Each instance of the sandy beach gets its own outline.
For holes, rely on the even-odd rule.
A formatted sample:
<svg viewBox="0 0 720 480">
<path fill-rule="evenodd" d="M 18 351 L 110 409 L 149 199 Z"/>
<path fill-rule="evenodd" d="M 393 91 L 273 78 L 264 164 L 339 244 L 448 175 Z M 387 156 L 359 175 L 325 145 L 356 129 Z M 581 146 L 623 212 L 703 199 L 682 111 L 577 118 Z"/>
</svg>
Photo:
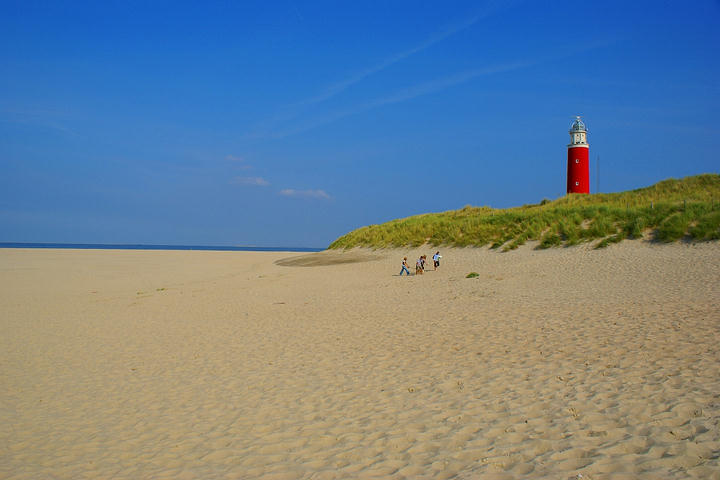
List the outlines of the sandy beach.
<svg viewBox="0 0 720 480">
<path fill-rule="evenodd" d="M 432 255 L 435 249 L 334 252 L 323 253 L 1 249 L 0 258 L 0 479 L 339 479 L 350 478 L 437 479 L 633 479 L 720 478 L 720 243 L 660 245 L 642 241 L 628 241 L 599 251 L 586 246 L 538 251 L 526 246 L 506 254 L 482 249 L 442 249 L 442 265 L 420 276 L 398 277 L 402 256 Z"/>
</svg>

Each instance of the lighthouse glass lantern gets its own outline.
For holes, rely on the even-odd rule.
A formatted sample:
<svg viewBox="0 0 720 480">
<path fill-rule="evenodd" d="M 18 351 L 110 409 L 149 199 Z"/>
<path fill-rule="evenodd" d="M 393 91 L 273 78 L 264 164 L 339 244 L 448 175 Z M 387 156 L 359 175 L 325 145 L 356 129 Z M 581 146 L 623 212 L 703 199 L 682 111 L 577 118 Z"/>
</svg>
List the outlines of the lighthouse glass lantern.
<svg viewBox="0 0 720 480">
<path fill-rule="evenodd" d="M 570 137 L 570 143 L 567 150 L 567 193 L 578 193 L 589 194 L 589 146 L 587 142 L 587 130 L 585 125 L 580 116 L 577 116 L 569 131 Z"/>
</svg>

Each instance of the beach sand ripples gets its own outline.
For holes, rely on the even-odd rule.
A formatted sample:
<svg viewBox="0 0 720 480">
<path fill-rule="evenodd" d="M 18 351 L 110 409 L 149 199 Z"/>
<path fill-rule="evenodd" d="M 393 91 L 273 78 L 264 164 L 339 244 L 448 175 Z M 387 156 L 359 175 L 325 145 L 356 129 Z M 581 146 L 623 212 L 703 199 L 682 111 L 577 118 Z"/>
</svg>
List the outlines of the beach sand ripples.
<svg viewBox="0 0 720 480">
<path fill-rule="evenodd" d="M 720 249 L 717 244 L 659 246 L 640 242 L 625 242 L 598 252 L 582 247 L 537 252 L 525 247 L 505 255 L 483 249 L 446 250 L 440 270 L 407 278 L 396 277 L 400 257 L 418 252 L 354 252 L 374 261 L 325 264 L 316 268 L 290 268 L 274 263 L 289 255 L 268 252 L 0 251 L 0 304 L 2 311 L 0 421 L 0 478 L 171 478 L 175 479 L 496 478 L 720 478 L 720 272 Z M 470 270 L 481 273 L 477 279 L 464 278 Z"/>
</svg>

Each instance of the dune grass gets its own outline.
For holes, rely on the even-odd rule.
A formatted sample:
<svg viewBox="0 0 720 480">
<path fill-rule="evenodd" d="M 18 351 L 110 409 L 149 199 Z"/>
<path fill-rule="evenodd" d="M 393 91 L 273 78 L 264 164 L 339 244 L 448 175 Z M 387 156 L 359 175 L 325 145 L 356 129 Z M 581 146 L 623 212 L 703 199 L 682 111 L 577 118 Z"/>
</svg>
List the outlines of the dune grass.
<svg viewBox="0 0 720 480">
<path fill-rule="evenodd" d="M 596 247 L 601 248 L 626 239 L 640 238 L 647 234 L 659 242 L 673 242 L 682 239 L 708 241 L 720 239 L 720 174 L 705 174 L 681 179 L 668 179 L 651 186 L 626 192 L 588 195 L 570 194 L 553 201 L 545 199 L 537 204 L 507 209 L 467 206 L 459 210 L 419 215 L 391 221 L 384 224 L 362 227 L 339 238 L 330 245 L 331 249 L 351 248 L 358 246 L 374 248 L 411 247 L 425 244 L 461 247 L 468 246 L 487 246 L 504 251 L 512 250 L 530 241 L 538 241 L 537 249 L 574 245 L 585 242 L 598 241 Z"/>
</svg>

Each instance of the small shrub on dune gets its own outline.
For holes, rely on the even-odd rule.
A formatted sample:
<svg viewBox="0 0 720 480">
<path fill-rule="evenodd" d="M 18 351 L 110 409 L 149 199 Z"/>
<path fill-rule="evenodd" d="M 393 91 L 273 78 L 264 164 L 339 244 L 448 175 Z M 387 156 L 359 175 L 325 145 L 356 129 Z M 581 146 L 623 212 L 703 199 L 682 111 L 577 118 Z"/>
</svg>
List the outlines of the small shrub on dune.
<svg viewBox="0 0 720 480">
<path fill-rule="evenodd" d="M 510 234 L 511 235 L 505 234 L 500 238 L 498 239 L 492 244 L 491 248 L 496 249 L 502 246 L 514 238 L 514 235 Z"/>
<path fill-rule="evenodd" d="M 471 238 L 464 236 L 457 236 L 451 243 L 453 246 L 458 247 L 465 247 L 473 245 L 474 243 Z"/>
<path fill-rule="evenodd" d="M 592 222 L 589 227 L 587 231 L 587 235 L 591 238 L 601 238 L 613 233 L 617 230 L 615 228 L 607 217 L 597 216 Z"/>
<path fill-rule="evenodd" d="M 491 244 L 490 248 L 492 249 L 496 249 L 500 247 L 505 243 L 502 238 L 498 240 L 496 240 Z"/>
<path fill-rule="evenodd" d="M 566 247 L 570 247 L 575 246 L 581 243 L 581 238 L 578 236 L 571 236 L 573 237 L 569 237 L 565 240 L 564 245 Z"/>
<path fill-rule="evenodd" d="M 714 211 L 701 216 L 697 221 L 695 225 L 688 230 L 693 239 L 702 241 L 719 240 L 720 238 L 720 211 Z"/>
<path fill-rule="evenodd" d="M 495 236 L 495 231 L 487 226 L 483 224 L 478 227 L 478 231 L 475 233 L 476 243 L 477 246 L 489 244 Z"/>
<path fill-rule="evenodd" d="M 635 239 L 641 238 L 646 224 L 643 217 L 638 215 L 634 215 L 626 222 L 623 228 L 624 233 L 628 238 Z"/>
<path fill-rule="evenodd" d="M 537 248 L 541 249 L 545 249 L 557 246 L 559 246 L 562 242 L 560 235 L 555 232 L 550 231 L 546 233 L 541 239 L 540 243 Z"/>
<path fill-rule="evenodd" d="M 671 242 L 676 241 L 684 237 L 688 229 L 689 219 L 683 212 L 677 212 L 666 218 L 658 227 L 656 231 L 656 238 L 663 242 Z"/>
<path fill-rule="evenodd" d="M 653 208 L 648 208 L 644 209 L 644 212 L 648 221 L 648 226 L 657 226 L 664 220 L 678 210 L 677 206 L 666 203 L 658 203 L 654 204 Z"/>
<path fill-rule="evenodd" d="M 601 240 L 595 247 L 595 249 L 600 249 L 605 248 L 609 245 L 613 243 L 618 243 L 625 239 L 625 235 L 623 231 L 614 235 L 609 236 Z"/>
<path fill-rule="evenodd" d="M 525 244 L 529 236 L 525 233 L 518 236 L 511 242 L 504 247 L 503 250 L 505 252 L 516 249 L 520 246 Z"/>
<path fill-rule="evenodd" d="M 523 226 L 524 232 L 528 240 L 533 239 L 538 239 L 549 223 L 545 214 L 541 212 L 539 215 L 528 218 L 525 222 Z"/>
<path fill-rule="evenodd" d="M 565 246 L 577 245 L 580 241 L 581 228 L 579 224 L 575 224 L 574 222 L 570 221 L 559 221 L 559 232 L 561 236 L 565 238 Z"/>
</svg>

